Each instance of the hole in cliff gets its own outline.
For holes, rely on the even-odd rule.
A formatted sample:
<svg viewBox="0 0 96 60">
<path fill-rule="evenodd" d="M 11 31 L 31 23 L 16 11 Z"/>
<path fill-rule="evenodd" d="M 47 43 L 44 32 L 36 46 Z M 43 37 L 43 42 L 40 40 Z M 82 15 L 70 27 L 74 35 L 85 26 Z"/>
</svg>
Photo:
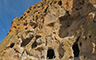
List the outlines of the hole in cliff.
<svg viewBox="0 0 96 60">
<path fill-rule="evenodd" d="M 49 49 L 47 52 L 47 58 L 50 59 L 54 59 L 55 58 L 55 54 L 53 49 Z"/>
<path fill-rule="evenodd" d="M 25 46 L 31 41 L 34 36 L 32 34 L 29 38 L 23 39 L 22 40 L 21 48 L 23 46 Z"/>
<path fill-rule="evenodd" d="M 42 36 L 39 35 L 34 36 L 36 37 L 36 40 Z"/>
<path fill-rule="evenodd" d="M 13 27 L 16 28 L 16 26 Z"/>
<path fill-rule="evenodd" d="M 79 10 L 77 7 L 76 10 Z"/>
<path fill-rule="evenodd" d="M 63 44 L 60 44 L 59 49 L 59 58 L 61 59 L 64 55 L 65 50 L 63 48 Z"/>
<path fill-rule="evenodd" d="M 27 30 L 29 28 L 27 27 L 24 29 Z"/>
<path fill-rule="evenodd" d="M 61 6 L 62 5 L 62 1 L 60 1 L 57 3 Z"/>
<path fill-rule="evenodd" d="M 38 42 L 34 41 L 31 47 L 33 48 L 37 47 L 37 43 Z"/>
<path fill-rule="evenodd" d="M 91 35 L 89 35 L 89 38 L 91 38 Z"/>
<path fill-rule="evenodd" d="M 27 11 L 28 14 L 30 11 Z"/>
<path fill-rule="evenodd" d="M 69 15 L 67 16 L 71 16 L 69 12 L 70 11 L 66 11 L 66 13 Z"/>
<path fill-rule="evenodd" d="M 37 7 L 40 8 L 40 6 Z"/>
<path fill-rule="evenodd" d="M 24 17 L 22 16 L 19 18 L 22 19 Z"/>
<path fill-rule="evenodd" d="M 82 46 L 82 43 L 80 41 L 80 46 Z"/>
<path fill-rule="evenodd" d="M 70 27 L 70 25 L 67 25 L 67 27 Z"/>
<path fill-rule="evenodd" d="M 15 43 L 11 43 L 10 48 L 14 48 L 12 47 L 16 44 Z"/>
<path fill-rule="evenodd" d="M 74 53 L 74 57 L 78 57 L 79 55 L 79 48 L 77 43 L 74 43 L 73 47 L 72 47 L 74 52 L 72 53 Z"/>
</svg>

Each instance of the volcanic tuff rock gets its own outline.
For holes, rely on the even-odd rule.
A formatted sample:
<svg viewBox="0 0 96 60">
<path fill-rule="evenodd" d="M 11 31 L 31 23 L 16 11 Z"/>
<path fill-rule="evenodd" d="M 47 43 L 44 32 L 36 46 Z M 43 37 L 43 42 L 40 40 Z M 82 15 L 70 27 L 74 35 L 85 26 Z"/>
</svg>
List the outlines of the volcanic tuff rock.
<svg viewBox="0 0 96 60">
<path fill-rule="evenodd" d="M 45 60 L 49 59 L 60 60 L 96 60 L 96 0 L 42 0 L 42 1 L 32 6 L 24 12 L 22 16 L 20 17 L 21 18 L 17 17 L 12 21 L 12 25 L 9 32 L 7 36 L 0 44 L 0 60 Z"/>
</svg>

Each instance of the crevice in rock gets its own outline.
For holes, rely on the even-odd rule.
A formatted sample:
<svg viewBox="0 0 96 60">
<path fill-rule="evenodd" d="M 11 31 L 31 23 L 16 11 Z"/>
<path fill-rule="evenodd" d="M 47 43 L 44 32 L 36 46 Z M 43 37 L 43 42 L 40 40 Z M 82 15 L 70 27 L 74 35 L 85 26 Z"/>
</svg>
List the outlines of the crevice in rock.
<svg viewBox="0 0 96 60">
<path fill-rule="evenodd" d="M 80 51 L 78 46 L 78 42 L 80 38 L 80 36 L 78 36 L 75 43 L 74 43 L 72 47 L 74 55 L 74 57 L 79 57 L 79 53 Z M 82 46 L 82 43 L 79 44 Z"/>
<path fill-rule="evenodd" d="M 78 42 L 80 38 L 80 36 L 78 36 L 78 39 L 77 37 L 76 42 Z"/>
<path fill-rule="evenodd" d="M 14 49 L 15 52 L 20 53 L 17 49 Z"/>
<path fill-rule="evenodd" d="M 77 43 L 78 42 L 74 43 L 72 47 L 74 52 L 72 53 L 74 53 L 74 57 L 79 57 L 79 51 L 80 53 L 79 48 Z"/>
<path fill-rule="evenodd" d="M 45 14 L 47 11 L 49 6 L 47 7 L 46 8 L 44 12 Z"/>
<path fill-rule="evenodd" d="M 37 42 L 35 40 L 31 46 L 33 48 L 37 47 Z"/>
</svg>

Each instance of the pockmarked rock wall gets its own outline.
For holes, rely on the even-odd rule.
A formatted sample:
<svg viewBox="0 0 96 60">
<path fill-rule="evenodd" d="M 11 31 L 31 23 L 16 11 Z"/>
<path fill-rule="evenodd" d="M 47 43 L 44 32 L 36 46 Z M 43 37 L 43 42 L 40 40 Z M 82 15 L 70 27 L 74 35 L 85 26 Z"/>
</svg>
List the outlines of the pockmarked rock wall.
<svg viewBox="0 0 96 60">
<path fill-rule="evenodd" d="M 57 60 L 96 60 L 96 0 L 42 0 L 42 1 L 32 6 L 26 10 L 20 18 L 18 17 L 17 17 L 13 20 L 12 25 L 8 34 L 4 40 L 0 43 L 0 60 L 48 60 L 52 59 Z"/>
</svg>

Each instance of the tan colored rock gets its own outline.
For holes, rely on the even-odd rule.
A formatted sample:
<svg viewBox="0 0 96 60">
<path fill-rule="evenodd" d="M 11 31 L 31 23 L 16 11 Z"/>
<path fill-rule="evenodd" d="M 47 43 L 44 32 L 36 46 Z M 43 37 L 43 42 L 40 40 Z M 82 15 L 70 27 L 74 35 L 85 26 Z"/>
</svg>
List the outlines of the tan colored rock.
<svg viewBox="0 0 96 60">
<path fill-rule="evenodd" d="M 56 60 L 96 60 L 96 1 L 94 0 L 42 0 L 42 1 L 32 6 L 26 10 L 20 18 L 18 17 L 17 17 L 12 21 L 12 25 L 8 34 L 4 40 L 0 43 L 0 60 L 51 60 L 49 59 Z"/>
</svg>

